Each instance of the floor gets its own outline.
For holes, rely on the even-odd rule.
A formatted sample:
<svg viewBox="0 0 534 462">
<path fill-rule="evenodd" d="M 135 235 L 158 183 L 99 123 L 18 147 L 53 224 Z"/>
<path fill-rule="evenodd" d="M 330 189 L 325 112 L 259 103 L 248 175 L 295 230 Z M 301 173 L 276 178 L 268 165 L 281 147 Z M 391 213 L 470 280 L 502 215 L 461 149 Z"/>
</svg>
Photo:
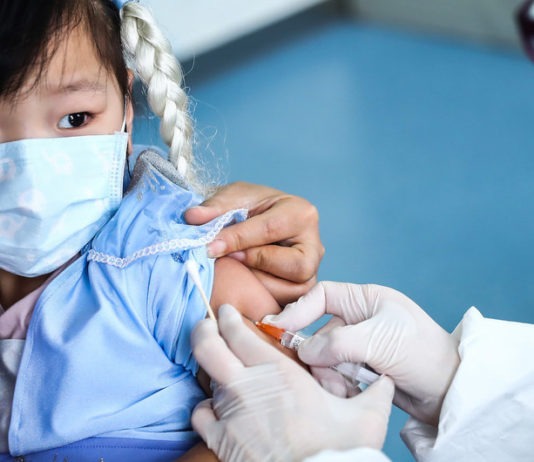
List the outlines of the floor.
<svg viewBox="0 0 534 462">
<path fill-rule="evenodd" d="M 534 323 L 534 218 L 532 202 L 534 195 L 534 67 L 518 51 L 497 49 L 355 22 L 323 7 L 184 64 L 192 97 L 197 128 L 197 150 L 212 166 L 219 178 L 263 183 L 305 197 L 319 207 L 322 237 L 327 250 L 319 278 L 363 283 L 370 282 L 396 287 L 414 299 L 448 330 L 452 330 L 468 307 L 475 305 L 488 317 Z M 398 436 L 406 415 L 395 410 L 384 451 L 397 462 L 413 460 Z M 136 140 L 159 144 L 155 120 L 139 118 L 136 123 Z"/>
</svg>

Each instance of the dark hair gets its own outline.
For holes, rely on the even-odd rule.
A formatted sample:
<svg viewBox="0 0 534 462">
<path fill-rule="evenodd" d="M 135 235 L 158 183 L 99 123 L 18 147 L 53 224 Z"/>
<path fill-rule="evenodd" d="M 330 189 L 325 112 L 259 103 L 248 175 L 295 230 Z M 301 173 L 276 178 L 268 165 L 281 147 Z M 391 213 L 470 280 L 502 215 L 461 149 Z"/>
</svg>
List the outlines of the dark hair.
<svg viewBox="0 0 534 462">
<path fill-rule="evenodd" d="M 121 21 L 119 12 L 111 0 L 2 0 L 0 4 L 0 98 L 16 98 L 31 76 L 35 76 L 31 86 L 35 85 L 46 71 L 48 64 L 64 38 L 74 29 L 79 26 L 84 27 L 92 41 L 97 56 L 105 69 L 114 74 L 120 89 L 124 95 L 128 95 L 128 74 L 122 51 L 120 32 Z"/>
</svg>

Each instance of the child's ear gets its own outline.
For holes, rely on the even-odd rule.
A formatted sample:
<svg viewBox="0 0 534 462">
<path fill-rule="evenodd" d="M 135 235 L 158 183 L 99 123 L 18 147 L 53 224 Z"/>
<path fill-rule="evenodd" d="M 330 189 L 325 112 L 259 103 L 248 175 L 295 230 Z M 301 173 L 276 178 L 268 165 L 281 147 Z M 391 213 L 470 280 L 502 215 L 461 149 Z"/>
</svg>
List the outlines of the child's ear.
<svg viewBox="0 0 534 462">
<path fill-rule="evenodd" d="M 133 129 L 134 109 L 132 95 L 133 95 L 134 73 L 128 68 L 128 93 L 126 107 L 126 127 L 128 134 L 128 146 L 127 151 L 129 156 L 133 151 L 133 143 L 132 139 Z"/>
</svg>

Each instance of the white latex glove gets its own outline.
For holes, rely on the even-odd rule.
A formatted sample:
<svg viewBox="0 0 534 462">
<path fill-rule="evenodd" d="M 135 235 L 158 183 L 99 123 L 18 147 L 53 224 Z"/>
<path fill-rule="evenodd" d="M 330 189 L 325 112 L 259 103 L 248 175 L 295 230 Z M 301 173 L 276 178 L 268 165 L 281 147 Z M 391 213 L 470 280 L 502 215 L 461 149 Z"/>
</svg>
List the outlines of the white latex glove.
<svg viewBox="0 0 534 462">
<path fill-rule="evenodd" d="M 311 370 L 324 387 L 339 395 L 347 391 L 343 388 L 344 380 L 332 370 L 323 368 L 343 362 L 365 362 L 377 372 L 393 378 L 396 388 L 394 403 L 419 420 L 434 425 L 438 422 L 442 402 L 459 364 L 458 342 L 427 315 L 417 304 L 401 293 L 390 288 L 374 285 L 359 285 L 331 282 L 320 282 L 307 294 L 294 303 L 289 305 L 278 316 L 268 316 L 264 321 L 291 331 L 301 330 L 326 313 L 335 315 L 320 331 L 300 345 L 298 352 L 300 360 L 311 366 L 322 366 Z"/>
<path fill-rule="evenodd" d="M 194 429 L 202 436 L 208 446 L 222 461 L 299 461 L 326 448 L 342 450 L 362 446 L 381 449 L 385 436 L 394 389 L 392 380 L 384 376 L 365 391 L 354 398 L 344 399 L 332 395 L 321 388 L 306 370 L 263 341 L 250 329 L 243 324 L 241 317 L 233 307 L 224 304 L 219 311 L 219 336 L 216 324 L 210 320 L 202 320 L 195 329 L 192 336 L 193 352 L 200 365 L 218 384 L 213 398 L 198 405 L 193 414 L 192 421 Z"/>
</svg>

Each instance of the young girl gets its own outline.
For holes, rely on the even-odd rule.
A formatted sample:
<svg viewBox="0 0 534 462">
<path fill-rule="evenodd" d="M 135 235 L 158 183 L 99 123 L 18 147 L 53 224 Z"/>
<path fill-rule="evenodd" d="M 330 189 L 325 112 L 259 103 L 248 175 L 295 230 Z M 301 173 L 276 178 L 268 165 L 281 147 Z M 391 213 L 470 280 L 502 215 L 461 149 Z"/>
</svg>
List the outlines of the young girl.
<svg viewBox="0 0 534 462">
<path fill-rule="evenodd" d="M 219 259 L 215 264 L 206 255 L 205 247 L 227 223 L 245 218 L 240 211 L 228 213 L 203 226 L 188 226 L 181 212 L 201 201 L 202 186 L 197 177 L 192 155 L 191 126 L 187 113 L 187 97 L 180 85 L 181 73 L 168 44 L 141 3 L 114 4 L 111 0 L 28 0 L 24 2 L 2 2 L 0 12 L 0 462 L 30 454 L 29 461 L 169 460 L 182 455 L 199 440 L 190 425 L 190 412 L 203 395 L 196 378 L 198 368 L 188 342 L 193 325 L 206 315 L 199 293 L 185 273 L 183 263 L 192 258 L 200 267 L 201 280 L 214 308 L 225 302 L 234 304 L 251 320 L 279 310 L 277 303 L 249 271 L 234 259 Z M 149 148 L 141 154 L 131 143 L 133 112 L 130 94 L 132 80 L 122 50 L 146 87 L 152 110 L 161 117 L 161 133 L 169 148 L 169 163 Z M 207 450 L 201 448 L 185 458 L 206 460 Z"/>
</svg>

